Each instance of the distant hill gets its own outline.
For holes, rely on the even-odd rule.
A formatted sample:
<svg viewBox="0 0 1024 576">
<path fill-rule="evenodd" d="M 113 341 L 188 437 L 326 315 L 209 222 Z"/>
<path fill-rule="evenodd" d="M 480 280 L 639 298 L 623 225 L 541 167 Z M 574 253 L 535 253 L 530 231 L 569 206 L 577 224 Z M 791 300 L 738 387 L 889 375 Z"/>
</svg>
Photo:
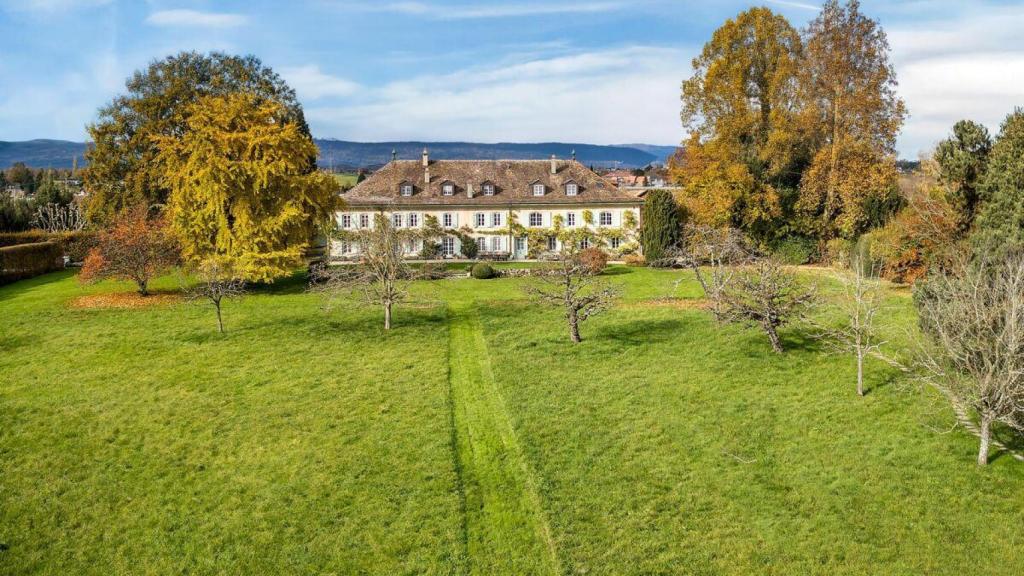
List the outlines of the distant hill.
<svg viewBox="0 0 1024 576">
<path fill-rule="evenodd" d="M 320 166 L 343 170 L 379 166 L 389 161 L 393 149 L 400 159 L 418 159 L 425 146 L 433 157 L 449 159 L 544 159 L 554 154 L 560 158 L 569 158 L 574 150 L 578 160 L 584 164 L 605 167 L 613 166 L 631 168 L 642 167 L 653 162 L 662 162 L 674 151 L 674 147 L 639 144 L 612 146 L 577 143 L 502 143 L 492 144 L 465 142 L 432 142 L 414 141 L 366 143 L 327 139 L 315 139 L 321 151 Z M 59 140 L 32 140 L 19 142 L 0 142 L 0 170 L 16 162 L 23 162 L 32 167 L 71 168 L 73 157 L 78 156 L 80 166 L 84 166 L 83 156 L 86 144 Z"/>
</svg>

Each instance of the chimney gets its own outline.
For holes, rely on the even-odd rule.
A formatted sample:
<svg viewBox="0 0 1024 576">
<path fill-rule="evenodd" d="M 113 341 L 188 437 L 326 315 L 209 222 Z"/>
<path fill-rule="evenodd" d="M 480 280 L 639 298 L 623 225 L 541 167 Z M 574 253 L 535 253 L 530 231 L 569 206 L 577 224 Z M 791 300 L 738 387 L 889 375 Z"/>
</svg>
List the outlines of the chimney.
<svg viewBox="0 0 1024 576">
<path fill-rule="evenodd" d="M 422 165 L 424 169 L 424 179 L 425 185 L 429 185 L 430 181 L 429 162 L 428 152 L 426 148 L 424 148 L 422 154 Z"/>
<path fill-rule="evenodd" d="M 552 175 L 557 174 L 557 166 L 556 157 L 553 153 L 551 156 L 550 165 L 550 172 Z"/>
<path fill-rule="evenodd" d="M 572 159 L 572 161 L 576 162 L 576 152 L 574 148 L 571 153 Z"/>
<path fill-rule="evenodd" d="M 428 151 L 425 147 L 422 152 L 422 165 L 425 169 L 427 167 L 429 163 Z"/>
<path fill-rule="evenodd" d="M 391 160 L 394 161 L 397 159 L 397 154 L 396 149 L 393 148 L 391 152 Z"/>
<path fill-rule="evenodd" d="M 472 183 L 468 183 L 466 187 L 467 197 L 469 198 L 473 198 L 474 196 L 474 190 L 473 185 Z"/>
</svg>

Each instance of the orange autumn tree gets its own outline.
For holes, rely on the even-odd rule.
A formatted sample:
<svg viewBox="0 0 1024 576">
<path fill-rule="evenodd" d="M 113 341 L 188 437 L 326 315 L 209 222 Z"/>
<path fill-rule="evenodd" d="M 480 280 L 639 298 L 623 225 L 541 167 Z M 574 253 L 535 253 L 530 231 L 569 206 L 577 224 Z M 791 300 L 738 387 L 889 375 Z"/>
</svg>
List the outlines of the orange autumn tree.
<svg viewBox="0 0 1024 576">
<path fill-rule="evenodd" d="M 904 103 L 897 94 L 895 71 L 889 59 L 889 46 L 885 32 L 878 23 L 864 15 L 857 0 L 848 0 L 843 6 L 836 0 L 828 0 L 805 32 L 804 55 L 800 68 L 801 131 L 810 141 L 815 152 L 801 182 L 798 208 L 813 224 L 813 232 L 824 242 L 835 237 L 853 238 L 881 221 L 878 214 L 871 213 L 880 206 L 897 207 L 899 195 L 895 162 L 895 141 L 907 113 Z"/>
<path fill-rule="evenodd" d="M 694 75 L 682 84 L 682 120 L 690 135 L 681 157 L 670 164 L 670 178 L 683 187 L 679 200 L 686 206 L 696 222 L 713 226 L 733 226 L 763 240 L 774 234 L 776 220 L 783 215 L 782 190 L 795 190 L 802 145 L 796 133 L 797 72 L 802 50 L 801 37 L 785 18 L 766 8 L 751 8 L 724 22 L 693 61 Z"/>
<path fill-rule="evenodd" d="M 325 227 L 340 203 L 337 182 L 328 174 L 309 170 L 309 159 L 317 155 L 316 145 L 297 123 L 289 121 L 290 111 L 280 103 L 247 93 L 202 97 L 189 107 L 185 131 L 178 136 L 157 138 L 160 159 L 166 170 L 163 181 L 170 191 L 168 203 L 169 222 L 182 245 L 182 257 L 187 265 L 194 268 L 215 257 L 246 281 L 268 282 L 289 273 L 302 262 L 303 254 L 317 231 Z"/>
<path fill-rule="evenodd" d="M 148 208 L 144 205 L 137 205 L 122 212 L 114 218 L 110 228 L 100 233 L 95 247 L 90 250 L 86 257 L 79 278 L 81 282 L 92 282 L 104 279 L 119 279 L 135 282 L 140 295 L 147 296 L 150 280 L 175 265 L 179 256 L 178 246 L 163 217 L 150 215 Z"/>
</svg>

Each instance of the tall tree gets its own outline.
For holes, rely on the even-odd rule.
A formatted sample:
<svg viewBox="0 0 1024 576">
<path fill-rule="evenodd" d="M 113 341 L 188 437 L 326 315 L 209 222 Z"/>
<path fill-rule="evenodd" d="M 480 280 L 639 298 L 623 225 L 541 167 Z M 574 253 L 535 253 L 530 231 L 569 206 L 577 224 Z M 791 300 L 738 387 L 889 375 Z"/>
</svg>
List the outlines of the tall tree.
<svg viewBox="0 0 1024 576">
<path fill-rule="evenodd" d="M 186 111 L 188 119 L 180 135 L 156 137 L 159 147 L 158 164 L 165 168 L 160 183 L 171 191 L 168 206 L 171 225 L 180 239 L 183 259 L 188 263 L 197 263 L 214 256 L 221 256 L 241 278 L 250 281 L 269 281 L 289 273 L 297 265 L 316 231 L 327 224 L 339 203 L 337 182 L 327 173 L 307 171 L 308 159 L 316 156 L 316 146 L 297 123 L 288 121 L 290 112 L 278 102 L 247 93 L 237 93 L 225 96 L 207 96 L 190 105 Z"/>
<path fill-rule="evenodd" d="M 124 208 L 141 202 L 152 205 L 167 203 L 169 191 L 163 179 L 165 171 L 158 161 L 157 137 L 176 137 L 183 133 L 188 122 L 190 105 L 206 96 L 245 92 L 280 103 L 286 112 L 279 120 L 296 124 L 303 134 L 310 134 L 302 110 L 293 90 L 274 72 L 252 56 L 239 57 L 221 53 L 201 54 L 194 52 L 183 52 L 152 63 L 144 70 L 135 72 L 126 82 L 127 91 L 99 110 L 99 119 L 87 128 L 93 144 L 85 153 L 90 167 L 85 173 L 85 184 L 91 193 L 87 213 L 92 220 L 105 221 Z M 316 160 L 308 159 L 307 172 L 312 171 Z"/>
<path fill-rule="evenodd" d="M 895 70 L 889 60 L 889 44 L 885 33 L 878 23 L 864 15 L 857 0 L 848 0 L 843 6 L 836 0 L 827 0 L 822 11 L 805 30 L 804 57 L 800 66 L 801 120 L 802 131 L 815 151 L 811 164 L 801 181 L 799 208 L 815 221 L 814 230 L 824 241 L 837 236 L 854 237 L 872 224 L 871 205 L 884 204 L 898 198 L 897 179 L 894 157 L 896 137 L 907 113 L 904 103 L 897 95 Z"/>
<path fill-rule="evenodd" d="M 977 221 L 976 240 L 980 249 L 988 251 L 1002 251 L 1024 244 L 1024 109 L 1018 108 L 1006 118 L 990 154 L 986 171 L 982 184 L 980 198 L 981 206 Z"/>
<path fill-rule="evenodd" d="M 679 208 L 670 192 L 663 190 L 653 190 L 648 192 L 642 210 L 642 227 L 640 235 L 644 255 L 648 262 L 654 264 L 668 256 L 671 249 L 678 246 L 682 228 L 679 213 Z"/>
<path fill-rule="evenodd" d="M 693 63 L 694 75 L 682 85 L 682 119 L 690 134 L 682 162 L 674 163 L 673 179 L 684 185 L 684 197 L 693 204 L 697 218 L 709 217 L 704 224 L 737 226 L 761 238 L 770 233 L 772 221 L 782 214 L 781 189 L 796 187 L 802 150 L 796 133 L 797 75 L 802 49 L 800 36 L 784 17 L 766 8 L 752 8 L 727 21 L 717 30 Z"/>
<path fill-rule="evenodd" d="M 948 190 L 948 199 L 957 214 L 957 225 L 961 232 L 966 232 L 973 223 L 979 198 L 981 182 L 985 172 L 992 143 L 988 130 L 982 125 L 969 120 L 961 120 L 954 125 L 952 135 L 937 146 L 935 153 L 935 159 L 940 167 L 940 175 Z"/>
</svg>

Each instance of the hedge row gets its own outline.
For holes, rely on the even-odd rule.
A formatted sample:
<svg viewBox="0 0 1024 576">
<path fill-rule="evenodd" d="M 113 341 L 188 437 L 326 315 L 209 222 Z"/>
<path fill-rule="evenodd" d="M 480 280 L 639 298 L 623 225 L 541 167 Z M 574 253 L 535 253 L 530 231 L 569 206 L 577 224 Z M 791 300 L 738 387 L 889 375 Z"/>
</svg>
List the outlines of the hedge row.
<svg viewBox="0 0 1024 576">
<path fill-rule="evenodd" d="M 40 230 L 22 232 L 0 232 L 0 247 L 4 247 L 53 241 L 60 244 L 64 255 L 68 256 L 71 262 L 83 262 L 88 249 L 93 246 L 97 237 L 97 232 L 83 231 L 56 233 L 50 233 Z"/>
<path fill-rule="evenodd" d="M 25 279 L 61 269 L 63 265 L 62 259 L 64 251 L 59 243 L 54 241 L 49 241 L 12 246 L 0 247 L 0 285 L 11 283 L 18 280 Z"/>
</svg>

